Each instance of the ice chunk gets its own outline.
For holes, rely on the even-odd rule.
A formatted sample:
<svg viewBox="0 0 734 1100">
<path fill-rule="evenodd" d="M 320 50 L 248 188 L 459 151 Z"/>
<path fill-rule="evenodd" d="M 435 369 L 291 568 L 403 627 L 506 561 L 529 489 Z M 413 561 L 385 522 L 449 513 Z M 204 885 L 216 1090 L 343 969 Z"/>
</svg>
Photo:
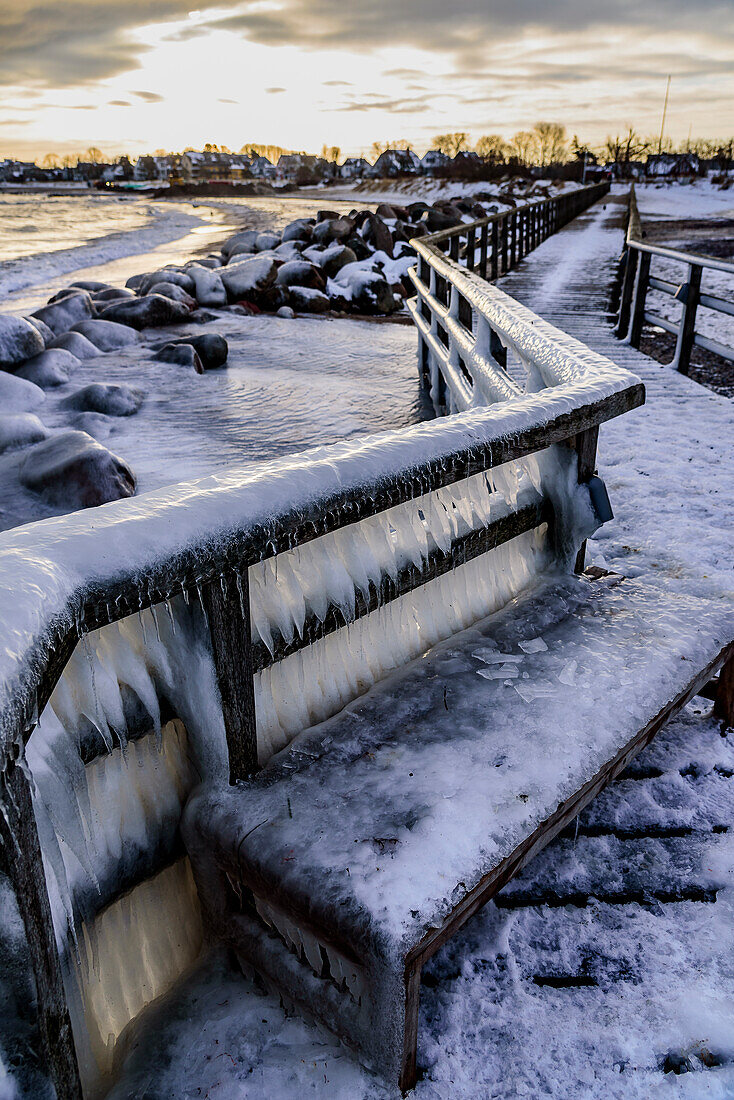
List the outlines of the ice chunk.
<svg viewBox="0 0 734 1100">
<path fill-rule="evenodd" d="M 518 644 L 520 649 L 522 649 L 524 653 L 531 654 L 546 651 L 548 647 L 545 642 L 540 636 L 526 641 L 520 641 Z"/>
</svg>

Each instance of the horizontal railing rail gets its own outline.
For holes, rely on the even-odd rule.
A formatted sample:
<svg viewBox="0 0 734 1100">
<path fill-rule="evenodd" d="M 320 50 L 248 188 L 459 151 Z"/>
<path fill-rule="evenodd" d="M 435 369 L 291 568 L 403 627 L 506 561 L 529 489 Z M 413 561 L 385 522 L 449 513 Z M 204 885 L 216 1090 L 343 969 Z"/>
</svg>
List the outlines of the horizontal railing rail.
<svg viewBox="0 0 734 1100">
<path fill-rule="evenodd" d="M 645 323 L 660 328 L 677 338 L 671 363 L 680 373 L 689 374 L 693 347 L 698 347 L 730 362 L 734 362 L 734 347 L 700 331 L 697 327 L 700 306 L 718 315 L 734 316 L 734 263 L 696 254 L 644 243 L 642 239 L 643 233 L 633 184 L 630 189 L 629 219 L 622 260 L 622 279 L 619 306 L 615 331 L 618 338 L 626 340 L 635 348 L 639 348 Z M 704 271 L 718 272 L 731 277 L 731 299 L 702 291 L 702 280 Z M 650 290 L 669 297 L 681 304 L 680 314 L 673 320 L 648 308 L 647 300 Z M 686 277 L 679 283 L 653 275 L 651 269 L 653 259 L 686 266 Z"/>
<path fill-rule="evenodd" d="M 418 296 L 411 303 L 437 405 L 438 373 L 446 380 L 444 408 L 463 414 L 222 474 L 83 512 L 31 524 L 0 535 L 0 617 L 8 635 L 0 656 L 0 762 L 4 867 L 15 887 L 36 979 L 41 1036 L 59 1097 L 82 1097 L 24 751 L 39 718 L 77 645 L 93 631 L 182 596 L 200 604 L 220 695 L 231 782 L 249 775 L 259 764 L 255 677 L 336 631 L 465 564 L 537 529 L 553 531 L 557 518 L 548 491 L 529 490 L 473 527 L 456 528 L 446 546 L 431 545 L 420 560 L 406 561 L 393 573 L 354 590 L 353 603 L 329 597 L 319 614 L 308 613 L 298 631 L 274 632 L 271 645 L 251 636 L 251 571 L 309 545 L 415 501 L 417 510 L 431 495 L 559 444 L 575 452 L 580 483 L 592 477 L 599 424 L 644 402 L 642 382 L 533 315 L 441 249 L 461 251 L 459 239 L 471 226 L 413 242 L 419 257 L 413 276 Z M 508 353 L 525 367 L 529 381 L 524 387 L 507 372 Z M 587 194 L 555 209 L 556 220 L 589 199 Z"/>
</svg>

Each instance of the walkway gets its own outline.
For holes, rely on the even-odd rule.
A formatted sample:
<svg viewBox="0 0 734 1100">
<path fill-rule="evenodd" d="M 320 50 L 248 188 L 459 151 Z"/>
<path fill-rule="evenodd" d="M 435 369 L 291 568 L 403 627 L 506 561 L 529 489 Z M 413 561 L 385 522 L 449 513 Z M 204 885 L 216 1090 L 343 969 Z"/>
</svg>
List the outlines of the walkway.
<svg viewBox="0 0 734 1100">
<path fill-rule="evenodd" d="M 581 818 L 576 828 L 552 844 L 438 955 L 423 974 L 419 1059 L 425 1075 L 415 1091 L 416 1100 L 506 1100 L 543 1095 L 558 1100 L 647 1100 L 654 1096 L 731 1097 L 734 1093 L 734 889 L 734 737 L 722 738 L 703 701 L 696 701 Z M 647 385 L 648 405 L 602 428 L 600 463 L 618 518 L 591 544 L 594 560 L 672 586 L 732 597 L 734 405 L 616 342 L 604 317 L 616 256 L 621 244 L 622 206 L 614 199 L 591 210 L 541 246 L 500 285 L 547 319 L 639 374 Z M 329 1037 L 284 1013 L 277 1001 L 230 974 L 221 960 L 193 980 L 174 1012 L 166 1005 L 158 1028 L 150 1022 L 113 1097 L 199 1095 L 228 1100 L 244 1095 L 385 1100 L 390 1095 Z M 691 1070 L 678 1078 L 664 1070 Z"/>
</svg>

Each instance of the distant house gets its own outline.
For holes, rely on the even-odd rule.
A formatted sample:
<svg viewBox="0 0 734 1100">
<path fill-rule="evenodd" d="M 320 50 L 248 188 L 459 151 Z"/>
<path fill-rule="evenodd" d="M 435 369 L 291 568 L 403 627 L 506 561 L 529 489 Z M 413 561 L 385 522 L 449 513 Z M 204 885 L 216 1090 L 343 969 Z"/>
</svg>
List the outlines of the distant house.
<svg viewBox="0 0 734 1100">
<path fill-rule="evenodd" d="M 352 179 L 361 178 L 368 174 L 372 167 L 368 161 L 362 157 L 352 157 L 345 160 L 338 170 L 340 178 L 345 179 Z"/>
<path fill-rule="evenodd" d="M 28 182 L 43 177 L 42 171 L 38 169 L 34 162 L 21 162 L 10 159 L 11 160 L 0 161 L 0 181 L 11 183 L 19 183 Z"/>
<path fill-rule="evenodd" d="M 294 153 L 292 154 L 282 154 L 279 158 L 277 166 L 277 173 L 280 178 L 296 182 L 298 175 L 304 171 L 315 174 L 320 157 L 303 153 Z"/>
<path fill-rule="evenodd" d="M 437 149 L 432 149 L 427 151 L 421 160 L 421 171 L 426 175 L 433 175 L 439 170 L 448 167 L 451 163 L 451 159 L 448 155 Z"/>
<path fill-rule="evenodd" d="M 662 153 L 648 156 L 645 167 L 646 175 L 658 178 L 676 178 L 693 176 L 699 174 L 700 170 L 699 157 L 693 153 Z"/>
<path fill-rule="evenodd" d="M 368 175 L 374 178 L 393 178 L 398 176 L 416 174 L 421 171 L 421 161 L 415 152 L 409 149 L 404 150 L 398 149 L 388 149 L 379 156 L 373 167 L 369 170 Z"/>
<path fill-rule="evenodd" d="M 461 151 L 456 154 L 451 163 L 454 171 L 456 175 L 468 174 L 472 174 L 482 167 L 483 163 L 482 158 L 474 151 Z"/>
<path fill-rule="evenodd" d="M 263 156 L 254 156 L 250 164 L 250 171 L 252 176 L 259 179 L 272 180 L 276 178 L 277 174 L 277 169 L 267 157 Z"/>
<path fill-rule="evenodd" d="M 250 174 L 249 160 L 244 154 L 235 156 L 231 154 L 212 151 L 201 152 L 190 150 L 181 155 L 179 164 L 181 177 L 187 182 L 228 181 L 247 178 Z"/>
<path fill-rule="evenodd" d="M 154 156 L 146 155 L 139 158 L 134 167 L 134 180 L 139 181 L 167 181 L 175 170 L 178 158 L 172 155 L 160 156 Z"/>
</svg>

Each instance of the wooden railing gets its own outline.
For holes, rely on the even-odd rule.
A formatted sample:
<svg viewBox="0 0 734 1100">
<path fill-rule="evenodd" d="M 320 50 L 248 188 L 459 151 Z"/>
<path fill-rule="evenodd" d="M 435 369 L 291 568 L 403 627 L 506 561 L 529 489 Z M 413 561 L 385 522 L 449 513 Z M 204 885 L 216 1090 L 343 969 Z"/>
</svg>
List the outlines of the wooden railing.
<svg viewBox="0 0 734 1100">
<path fill-rule="evenodd" d="M 426 523 L 422 510 L 431 494 L 558 444 L 576 451 L 579 483 L 593 477 L 598 425 L 644 402 L 642 382 L 542 321 L 441 250 L 446 241 L 455 254 L 462 233 L 472 234 L 476 225 L 414 242 L 419 257 L 413 315 L 418 327 L 425 373 L 439 411 L 464 412 L 411 428 L 286 458 L 257 470 L 246 468 L 100 508 L 21 527 L 0 536 L 0 616 L 10 635 L 0 655 L 0 828 L 4 870 L 15 888 L 36 981 L 40 1033 L 59 1099 L 83 1097 L 53 925 L 24 749 L 75 647 L 92 631 L 182 595 L 200 602 L 219 687 L 232 783 L 258 766 L 258 739 L 254 676 L 303 648 L 525 532 L 566 522 L 555 512 L 567 489 L 536 490 L 503 510 L 389 575 L 355 590 L 353 609 L 330 597 L 319 615 L 309 614 L 296 635 L 275 637 L 272 648 L 253 643 L 250 621 L 250 576 L 257 565 L 413 501 L 419 525 Z M 541 234 L 589 200 L 589 190 L 538 205 L 538 214 L 509 224 Z M 518 232 L 508 255 L 517 259 Z"/>
<path fill-rule="evenodd" d="M 516 266 L 528 253 L 609 192 L 609 182 L 603 182 L 575 189 L 547 199 L 531 201 L 515 208 L 432 234 L 419 240 L 431 242 L 434 247 L 471 271 L 477 271 L 484 279 L 494 280 Z"/>
<path fill-rule="evenodd" d="M 660 327 L 677 338 L 671 366 L 688 375 L 693 348 L 698 347 L 734 363 L 734 347 L 723 343 L 697 330 L 698 311 L 701 306 L 717 314 L 734 316 L 734 263 L 662 247 L 645 244 L 633 185 L 630 189 L 629 219 L 622 262 L 622 282 L 619 308 L 615 333 L 621 339 L 626 339 L 634 348 L 639 348 L 644 324 Z M 702 277 L 705 270 L 721 272 L 730 277 L 732 297 L 728 299 L 702 291 Z M 649 290 L 669 296 L 682 305 L 677 320 L 672 320 L 647 308 Z M 650 273 L 653 258 L 684 266 L 686 271 L 685 278 L 678 284 Z"/>
</svg>

